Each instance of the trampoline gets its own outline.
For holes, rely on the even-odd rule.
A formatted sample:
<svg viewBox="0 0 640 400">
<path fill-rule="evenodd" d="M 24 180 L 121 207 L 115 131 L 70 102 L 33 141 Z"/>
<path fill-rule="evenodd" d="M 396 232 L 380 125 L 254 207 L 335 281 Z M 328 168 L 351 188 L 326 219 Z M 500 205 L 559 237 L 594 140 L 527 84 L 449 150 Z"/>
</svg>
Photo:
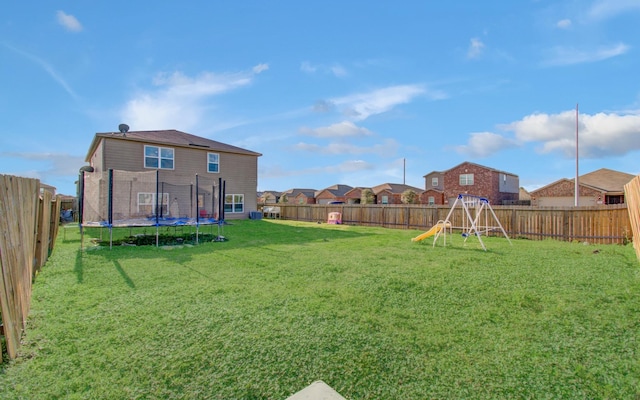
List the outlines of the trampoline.
<svg viewBox="0 0 640 400">
<path fill-rule="evenodd" d="M 156 232 L 156 246 L 158 246 L 159 228 L 164 227 L 195 227 L 196 243 L 198 243 L 200 226 L 209 225 L 218 225 L 218 239 L 225 240 L 220 231 L 224 223 L 226 182 L 219 177 L 217 181 L 197 176 L 178 176 L 169 172 L 162 174 L 160 170 L 145 172 L 130 172 L 110 169 L 101 173 L 81 169 L 78 188 L 79 208 L 78 212 L 82 247 L 84 243 L 84 228 L 109 228 L 109 248 L 113 243 L 113 228 L 154 227 Z"/>
</svg>

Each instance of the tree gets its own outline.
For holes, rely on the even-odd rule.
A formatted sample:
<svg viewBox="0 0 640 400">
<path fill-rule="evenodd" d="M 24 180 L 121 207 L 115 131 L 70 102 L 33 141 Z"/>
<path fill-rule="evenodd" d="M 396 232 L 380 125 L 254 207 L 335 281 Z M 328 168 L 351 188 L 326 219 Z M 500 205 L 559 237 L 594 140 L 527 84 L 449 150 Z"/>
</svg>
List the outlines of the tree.
<svg viewBox="0 0 640 400">
<path fill-rule="evenodd" d="M 283 204 L 288 203 L 288 199 L 287 194 L 285 194 L 283 193 L 280 197 L 278 201 L 278 203 Z"/>
<path fill-rule="evenodd" d="M 371 189 L 363 189 L 361 193 L 361 198 L 360 203 L 363 204 L 373 204 L 375 199 L 375 195 Z"/>
<path fill-rule="evenodd" d="M 418 197 L 417 193 L 411 189 L 407 189 L 402 193 L 401 198 L 401 202 L 404 204 L 415 204 Z"/>
</svg>

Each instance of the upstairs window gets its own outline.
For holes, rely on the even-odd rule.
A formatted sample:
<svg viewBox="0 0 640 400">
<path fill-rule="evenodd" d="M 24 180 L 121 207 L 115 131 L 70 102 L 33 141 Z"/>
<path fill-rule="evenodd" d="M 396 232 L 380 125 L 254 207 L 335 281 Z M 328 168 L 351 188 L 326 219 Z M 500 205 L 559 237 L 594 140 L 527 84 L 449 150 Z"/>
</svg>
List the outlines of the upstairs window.
<svg viewBox="0 0 640 400">
<path fill-rule="evenodd" d="M 145 168 L 164 169 L 174 169 L 174 149 L 155 146 L 144 145 L 144 164 Z"/>
<path fill-rule="evenodd" d="M 438 187 L 439 182 L 438 177 L 433 177 L 432 180 L 432 187 Z"/>
<path fill-rule="evenodd" d="M 459 178 L 459 184 L 462 186 L 473 185 L 474 183 L 474 174 L 461 174 Z"/>
<path fill-rule="evenodd" d="M 208 153 L 208 161 L 207 168 L 208 172 L 213 173 L 218 173 L 219 171 L 219 154 L 215 153 Z"/>
</svg>

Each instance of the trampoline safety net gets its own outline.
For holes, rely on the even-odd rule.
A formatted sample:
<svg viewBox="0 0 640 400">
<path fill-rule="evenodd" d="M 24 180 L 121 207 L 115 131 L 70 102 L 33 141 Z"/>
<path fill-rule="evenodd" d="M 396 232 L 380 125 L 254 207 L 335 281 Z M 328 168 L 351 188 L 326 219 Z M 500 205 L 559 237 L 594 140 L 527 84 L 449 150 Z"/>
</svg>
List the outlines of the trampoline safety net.
<svg viewBox="0 0 640 400">
<path fill-rule="evenodd" d="M 197 175 L 189 176 L 163 175 L 161 171 L 135 172 L 115 170 L 101 172 L 83 173 L 80 198 L 81 206 L 80 214 L 82 226 L 151 226 L 213 224 L 224 218 L 224 205 L 220 202 L 224 197 L 223 189 L 224 181 L 203 178 Z"/>
</svg>

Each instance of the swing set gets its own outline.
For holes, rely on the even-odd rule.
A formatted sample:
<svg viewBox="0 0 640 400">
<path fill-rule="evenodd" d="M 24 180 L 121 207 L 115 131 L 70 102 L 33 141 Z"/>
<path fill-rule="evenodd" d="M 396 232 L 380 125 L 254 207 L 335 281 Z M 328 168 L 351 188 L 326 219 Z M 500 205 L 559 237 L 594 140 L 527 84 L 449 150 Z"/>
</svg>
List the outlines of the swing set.
<svg viewBox="0 0 640 400">
<path fill-rule="evenodd" d="M 482 234 L 486 235 L 491 232 L 499 229 L 508 241 L 511 246 L 512 244 L 507 234 L 491 206 L 488 199 L 480 196 L 465 194 L 459 194 L 444 221 L 439 221 L 435 226 L 440 228 L 434 231 L 435 236 L 433 243 L 433 247 L 441 236 L 446 247 L 447 235 L 453 235 L 453 230 L 460 230 L 465 243 L 472 236 L 477 237 L 482 248 L 486 251 L 486 247 L 482 239 Z M 461 226 L 455 226 L 452 221 L 453 212 L 460 206 L 463 212 Z"/>
</svg>

